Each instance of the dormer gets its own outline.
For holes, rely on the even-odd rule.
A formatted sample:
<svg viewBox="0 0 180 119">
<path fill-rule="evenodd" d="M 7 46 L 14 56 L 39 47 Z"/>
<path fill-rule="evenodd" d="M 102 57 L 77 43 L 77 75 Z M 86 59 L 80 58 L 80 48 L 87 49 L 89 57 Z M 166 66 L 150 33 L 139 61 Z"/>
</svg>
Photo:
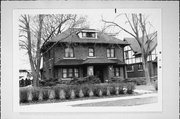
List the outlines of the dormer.
<svg viewBox="0 0 180 119">
<path fill-rule="evenodd" d="M 85 39 L 97 39 L 97 31 L 92 29 L 87 29 L 89 30 L 81 30 L 78 34 L 79 37 Z"/>
</svg>

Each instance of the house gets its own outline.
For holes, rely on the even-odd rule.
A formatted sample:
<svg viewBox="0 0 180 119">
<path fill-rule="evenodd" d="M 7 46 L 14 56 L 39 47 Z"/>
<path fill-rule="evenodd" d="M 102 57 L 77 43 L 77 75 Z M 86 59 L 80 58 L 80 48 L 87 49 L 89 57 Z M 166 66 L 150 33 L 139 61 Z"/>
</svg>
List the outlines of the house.
<svg viewBox="0 0 180 119">
<path fill-rule="evenodd" d="M 19 80 L 21 80 L 24 79 L 22 80 L 28 79 L 32 78 L 31 77 L 30 71 L 25 69 L 20 69 L 19 72 Z"/>
<path fill-rule="evenodd" d="M 142 64 L 141 51 L 140 47 L 137 41 L 133 38 L 124 38 L 124 42 L 125 41 L 131 45 L 124 47 L 124 52 L 125 62 L 127 65 L 127 77 L 130 78 L 144 77 L 145 76 L 144 73 Z M 149 49 L 150 52 L 148 56 L 148 64 L 150 76 L 152 78 L 157 76 L 157 32 L 152 33 L 147 36 L 153 38 L 153 39 L 149 46 L 150 46 Z M 146 38 L 144 42 L 148 41 L 147 40 Z"/>
<path fill-rule="evenodd" d="M 63 32 L 46 43 L 43 46 L 41 50 L 43 54 L 43 65 L 42 78 L 43 80 L 54 79 L 54 78 L 60 80 L 71 80 L 76 77 L 78 78 L 83 77 L 94 75 L 100 78 L 101 82 L 104 82 L 113 77 L 125 78 L 126 76 L 124 57 L 123 52 L 124 47 L 128 45 L 127 43 L 121 40 L 114 37 L 98 31 L 94 29 L 88 29 L 72 28 Z"/>
</svg>

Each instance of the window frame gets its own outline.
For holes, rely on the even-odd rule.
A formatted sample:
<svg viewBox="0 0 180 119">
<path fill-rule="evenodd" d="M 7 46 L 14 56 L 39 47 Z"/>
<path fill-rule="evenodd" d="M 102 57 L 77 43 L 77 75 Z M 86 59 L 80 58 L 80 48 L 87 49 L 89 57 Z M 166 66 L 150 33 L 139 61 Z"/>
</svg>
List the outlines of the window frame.
<svg viewBox="0 0 180 119">
<path fill-rule="evenodd" d="M 126 71 L 129 72 L 134 72 L 134 66 L 132 65 L 126 65 L 128 66 L 126 67 L 131 66 L 133 68 L 130 70 L 129 71 L 127 67 L 126 69 Z"/>
<path fill-rule="evenodd" d="M 120 67 L 115 67 L 113 68 L 114 74 L 115 77 L 120 77 L 121 76 Z M 119 75 L 118 76 L 116 75 L 117 71 Z"/>
<path fill-rule="evenodd" d="M 74 48 L 70 47 L 66 47 L 64 50 L 64 56 L 65 58 L 74 58 L 75 56 L 74 52 Z M 67 49 L 73 50 L 72 51 L 72 52 L 69 51 L 68 53 L 66 50 Z M 72 53 L 72 57 L 71 57 L 71 53 Z M 66 55 L 67 53 L 67 57 Z"/>
<path fill-rule="evenodd" d="M 115 48 L 107 48 L 106 53 L 107 58 L 115 58 Z M 112 56 L 112 52 L 113 50 L 113 54 Z M 109 54 L 108 55 L 108 53 L 109 53 Z"/>
<path fill-rule="evenodd" d="M 76 78 L 74 77 L 79 78 L 80 74 L 79 76 L 79 68 L 62 68 L 62 77 L 63 79 L 70 78 Z M 64 70 L 66 70 L 66 74 L 65 72 L 64 74 Z M 77 75 L 74 73 L 77 73 L 78 76 L 74 76 Z M 65 73 L 66 77 L 64 77 L 64 75 Z M 72 76 L 70 76 L 71 73 Z M 77 69 L 76 71 L 74 70 Z M 71 72 L 69 71 L 72 70 Z"/>
<path fill-rule="evenodd" d="M 95 49 L 93 47 L 89 47 L 88 50 L 88 57 L 95 57 Z M 90 56 L 90 53 L 93 53 L 93 56 Z M 90 49 L 94 50 L 92 51 L 94 52 L 90 52 Z"/>
</svg>

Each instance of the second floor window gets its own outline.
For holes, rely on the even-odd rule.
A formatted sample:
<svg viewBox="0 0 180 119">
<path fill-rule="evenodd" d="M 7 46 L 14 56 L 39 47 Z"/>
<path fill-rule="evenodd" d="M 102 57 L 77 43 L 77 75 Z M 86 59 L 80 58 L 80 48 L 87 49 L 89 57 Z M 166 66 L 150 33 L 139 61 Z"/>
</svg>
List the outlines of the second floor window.
<svg viewBox="0 0 180 119">
<path fill-rule="evenodd" d="M 113 48 L 108 48 L 107 51 L 107 57 L 110 58 L 114 58 L 115 56 L 115 49 Z"/>
<path fill-rule="evenodd" d="M 74 57 L 74 53 L 73 48 L 67 47 L 69 48 L 65 48 L 65 57 L 68 57 L 66 58 L 70 57 Z"/>
<path fill-rule="evenodd" d="M 91 57 L 94 57 L 94 48 L 89 48 L 89 54 L 87 54 Z"/>
</svg>

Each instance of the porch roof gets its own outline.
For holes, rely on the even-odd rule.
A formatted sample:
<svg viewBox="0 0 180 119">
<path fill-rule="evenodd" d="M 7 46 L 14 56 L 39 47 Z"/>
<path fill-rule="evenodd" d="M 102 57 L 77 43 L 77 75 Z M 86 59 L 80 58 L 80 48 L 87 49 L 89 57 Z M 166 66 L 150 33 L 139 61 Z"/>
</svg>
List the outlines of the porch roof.
<svg viewBox="0 0 180 119">
<path fill-rule="evenodd" d="M 114 64 L 117 62 L 112 60 L 111 59 L 103 58 L 102 58 L 88 58 L 82 63 L 85 64 Z"/>
<path fill-rule="evenodd" d="M 55 66 L 61 66 L 76 65 L 91 64 L 115 64 L 120 65 L 124 65 L 126 64 L 118 59 L 114 59 L 102 58 L 88 58 L 84 60 L 82 59 L 62 59 L 55 63 Z"/>
<path fill-rule="evenodd" d="M 83 60 L 81 59 L 62 59 L 55 63 L 55 66 L 63 66 L 74 65 L 78 65 L 82 64 Z"/>
</svg>

